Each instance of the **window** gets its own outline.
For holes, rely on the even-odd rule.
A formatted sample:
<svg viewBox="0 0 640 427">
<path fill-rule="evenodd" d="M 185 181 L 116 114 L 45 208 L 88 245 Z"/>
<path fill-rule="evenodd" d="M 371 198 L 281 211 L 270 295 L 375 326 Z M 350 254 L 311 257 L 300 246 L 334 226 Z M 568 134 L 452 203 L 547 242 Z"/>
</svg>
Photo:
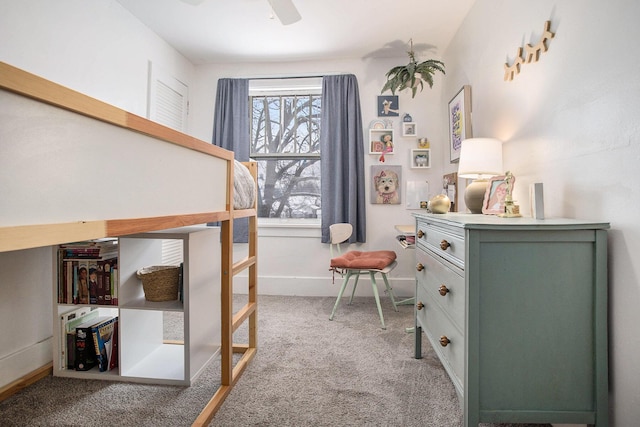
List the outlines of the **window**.
<svg viewBox="0 0 640 427">
<path fill-rule="evenodd" d="M 250 81 L 250 158 L 258 163 L 258 218 L 317 218 L 321 211 L 320 178 L 320 148 L 321 78 L 299 78 L 301 79 L 254 80 Z"/>
</svg>

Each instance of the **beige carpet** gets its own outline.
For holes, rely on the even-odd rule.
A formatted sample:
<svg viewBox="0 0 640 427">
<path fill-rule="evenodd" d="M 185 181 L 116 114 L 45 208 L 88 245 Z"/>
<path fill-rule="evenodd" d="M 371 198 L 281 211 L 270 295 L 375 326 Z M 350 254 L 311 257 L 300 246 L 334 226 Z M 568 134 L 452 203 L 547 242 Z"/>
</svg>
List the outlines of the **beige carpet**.
<svg viewBox="0 0 640 427">
<path fill-rule="evenodd" d="M 341 304 L 333 321 L 328 320 L 334 298 L 320 298 L 260 296 L 259 301 L 259 352 L 210 424 L 219 427 L 244 426 L 409 426 L 461 427 L 461 412 L 453 386 L 427 342 L 423 340 L 423 359 L 413 359 L 413 335 L 404 331 L 413 324 L 413 306 L 401 306 L 398 313 L 394 312 L 387 298 L 382 297 L 387 330 L 381 329 L 374 301 L 370 298 L 356 298 L 353 305 Z M 208 367 L 192 388 L 78 380 L 48 377 L 0 403 L 0 426 L 190 426 L 219 385 L 219 362 Z M 167 321 L 169 331 L 180 326 L 180 318 Z M 236 333 L 238 342 L 246 335 L 245 329 Z M 236 302 L 241 303 L 245 297 L 239 296 Z"/>
</svg>

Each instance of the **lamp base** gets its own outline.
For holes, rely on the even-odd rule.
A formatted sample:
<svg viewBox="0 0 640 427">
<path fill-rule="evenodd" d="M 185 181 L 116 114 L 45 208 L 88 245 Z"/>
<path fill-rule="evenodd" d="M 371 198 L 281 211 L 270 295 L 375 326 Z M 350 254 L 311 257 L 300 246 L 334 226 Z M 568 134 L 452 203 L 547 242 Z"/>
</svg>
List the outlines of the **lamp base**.
<svg viewBox="0 0 640 427">
<path fill-rule="evenodd" d="M 482 214 L 482 207 L 487 186 L 488 181 L 484 179 L 477 179 L 467 186 L 465 192 L 464 197 L 465 203 L 467 207 L 472 214 Z"/>
</svg>

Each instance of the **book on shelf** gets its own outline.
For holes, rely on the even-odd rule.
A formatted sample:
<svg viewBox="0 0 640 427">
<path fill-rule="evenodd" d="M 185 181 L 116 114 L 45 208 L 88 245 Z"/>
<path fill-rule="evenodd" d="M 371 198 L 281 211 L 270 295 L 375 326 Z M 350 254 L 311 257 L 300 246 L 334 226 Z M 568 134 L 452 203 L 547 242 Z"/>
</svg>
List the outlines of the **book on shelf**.
<svg viewBox="0 0 640 427">
<path fill-rule="evenodd" d="M 85 304 L 96 303 L 91 301 L 91 297 L 89 285 L 89 261 L 85 260 L 79 260 L 72 263 L 74 270 L 74 292 L 77 297 L 73 300 L 80 304 Z"/>
<path fill-rule="evenodd" d="M 87 265 L 87 275 L 89 295 L 89 304 L 99 304 L 99 297 L 98 274 L 98 268 L 96 260 L 91 260 Z"/>
<path fill-rule="evenodd" d="M 117 327 L 118 317 L 113 317 L 105 321 L 92 327 L 92 334 L 97 364 L 100 372 L 104 372 L 113 369 L 111 362 L 113 358 L 113 351 L 114 335 Z M 113 367 L 117 366 L 116 363 Z"/>
<path fill-rule="evenodd" d="M 118 357 L 119 347 L 118 343 L 119 337 L 119 320 L 116 316 L 116 320 L 114 325 L 113 334 L 111 340 L 111 353 L 109 357 L 109 363 L 108 370 L 112 370 L 118 366 L 119 356 Z"/>
<path fill-rule="evenodd" d="M 95 367 L 97 363 L 95 348 L 93 341 L 93 332 L 92 328 L 112 318 L 112 316 L 103 316 L 81 324 L 76 327 L 75 342 L 75 361 L 74 366 L 76 371 L 87 371 Z"/>
<path fill-rule="evenodd" d="M 60 315 L 60 369 L 74 369 L 75 351 L 75 328 L 81 324 L 98 317 L 98 308 L 86 306 L 74 309 Z"/>
<path fill-rule="evenodd" d="M 103 286 L 104 293 L 103 304 L 106 305 L 114 305 L 114 301 L 117 301 L 117 289 L 115 286 L 115 282 L 116 278 L 114 276 L 117 272 L 117 258 L 112 258 L 99 261 L 98 265 L 98 269 Z"/>
</svg>

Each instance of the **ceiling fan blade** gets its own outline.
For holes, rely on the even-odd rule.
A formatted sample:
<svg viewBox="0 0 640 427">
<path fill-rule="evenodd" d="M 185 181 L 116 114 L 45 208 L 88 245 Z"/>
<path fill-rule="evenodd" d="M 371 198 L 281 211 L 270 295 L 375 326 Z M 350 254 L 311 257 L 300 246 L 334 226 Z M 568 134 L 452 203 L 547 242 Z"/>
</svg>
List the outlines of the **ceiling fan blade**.
<svg viewBox="0 0 640 427">
<path fill-rule="evenodd" d="M 293 0 L 268 0 L 274 12 L 283 25 L 289 25 L 294 23 L 300 20 L 301 16 L 292 1 Z"/>
</svg>

